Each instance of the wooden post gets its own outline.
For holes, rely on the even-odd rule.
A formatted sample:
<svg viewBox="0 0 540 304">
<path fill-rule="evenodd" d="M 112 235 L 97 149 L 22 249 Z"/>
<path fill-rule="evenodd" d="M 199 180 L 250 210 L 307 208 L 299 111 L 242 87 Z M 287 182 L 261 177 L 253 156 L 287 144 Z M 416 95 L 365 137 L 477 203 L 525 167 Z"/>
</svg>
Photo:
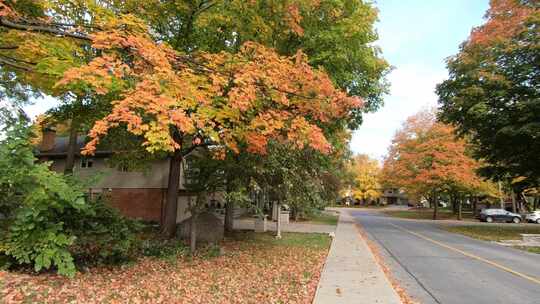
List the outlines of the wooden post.
<svg viewBox="0 0 540 304">
<path fill-rule="evenodd" d="M 280 239 L 282 238 L 281 231 L 281 209 L 280 202 L 278 199 L 277 204 L 277 214 L 278 212 L 277 219 L 277 229 L 276 239 Z"/>
</svg>

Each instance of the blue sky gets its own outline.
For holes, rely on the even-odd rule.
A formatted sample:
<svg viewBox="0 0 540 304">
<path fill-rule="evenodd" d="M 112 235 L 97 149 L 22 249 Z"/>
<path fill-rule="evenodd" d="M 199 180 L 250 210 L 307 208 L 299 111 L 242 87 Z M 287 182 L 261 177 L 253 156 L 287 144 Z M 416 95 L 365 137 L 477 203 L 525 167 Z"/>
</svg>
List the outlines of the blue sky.
<svg viewBox="0 0 540 304">
<path fill-rule="evenodd" d="M 377 43 L 381 48 L 384 56 L 395 68 L 388 77 L 391 84 L 391 93 L 385 97 L 385 105 L 378 112 L 366 115 L 364 123 L 353 135 L 351 146 L 353 152 L 367 154 L 380 160 L 386 152 L 393 136 L 406 118 L 424 108 L 436 105 L 437 98 L 434 92 L 435 85 L 447 77 L 444 60 L 458 51 L 459 44 L 465 40 L 473 26 L 481 25 L 483 16 L 488 7 L 489 0 L 379 0 L 375 2 L 379 10 L 379 20 L 377 27 L 380 39 Z M 25 109 L 31 118 L 56 104 L 53 98 L 46 98 Z"/>
<path fill-rule="evenodd" d="M 457 53 L 459 45 L 467 38 L 472 28 L 481 24 L 489 4 L 489 0 L 379 0 L 375 2 L 379 10 L 379 21 L 377 28 L 380 39 L 377 43 L 381 48 L 385 57 L 395 69 L 388 76 L 391 86 L 390 94 L 385 97 L 385 105 L 378 112 L 366 115 L 363 126 L 352 134 L 351 150 L 356 153 L 364 153 L 379 159 L 385 154 L 393 136 L 406 118 L 422 109 L 437 105 L 437 97 L 434 91 L 435 85 L 446 78 L 445 58 Z"/>
</svg>

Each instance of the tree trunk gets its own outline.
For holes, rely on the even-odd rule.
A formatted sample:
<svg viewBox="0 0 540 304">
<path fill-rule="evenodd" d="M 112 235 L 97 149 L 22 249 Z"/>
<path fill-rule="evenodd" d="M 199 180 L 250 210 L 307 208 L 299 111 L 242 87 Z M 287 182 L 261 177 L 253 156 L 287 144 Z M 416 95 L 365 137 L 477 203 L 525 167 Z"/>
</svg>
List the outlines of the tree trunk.
<svg viewBox="0 0 540 304">
<path fill-rule="evenodd" d="M 167 188 L 165 209 L 164 218 L 162 226 L 161 233 L 165 236 L 169 238 L 173 238 L 175 236 L 176 232 L 177 204 L 180 178 L 182 160 L 183 158 L 182 154 L 180 150 L 176 150 L 171 157 L 170 161 L 168 183 L 168 188 Z"/>
<path fill-rule="evenodd" d="M 516 213 L 517 210 L 516 205 L 516 197 L 514 192 L 512 188 L 511 194 L 512 206 L 512 212 L 515 213 Z"/>
<path fill-rule="evenodd" d="M 459 199 L 457 201 L 457 220 L 462 220 L 462 201 L 463 200 Z"/>
<path fill-rule="evenodd" d="M 233 202 L 229 200 L 226 204 L 225 213 L 224 226 L 225 232 L 229 233 L 233 232 L 234 222 L 234 202 Z"/>
<path fill-rule="evenodd" d="M 536 196 L 534 199 L 533 203 L 533 207 L 532 211 L 535 211 L 538 207 L 540 199 L 540 197 Z"/>
<path fill-rule="evenodd" d="M 434 195 L 432 196 L 434 209 L 433 210 L 433 220 L 437 220 L 438 218 L 438 199 L 436 194 L 432 194 Z"/>
<path fill-rule="evenodd" d="M 66 162 L 64 170 L 64 174 L 71 174 L 73 173 L 74 163 L 77 146 L 77 138 L 79 125 L 74 118 L 71 121 L 70 126 L 68 144 L 66 154 L 67 152 L 66 158 Z"/>
<path fill-rule="evenodd" d="M 458 210 L 457 202 L 458 204 L 458 199 L 457 195 L 451 194 L 450 197 L 450 199 L 452 207 L 452 213 L 455 215 L 457 215 L 458 211 L 457 208 Z"/>
<path fill-rule="evenodd" d="M 473 218 L 476 218 L 477 214 L 477 203 L 478 199 L 475 195 L 475 197 L 473 197 L 472 204 L 473 212 L 472 210 L 473 216 Z"/>
<path fill-rule="evenodd" d="M 192 211 L 192 214 L 190 224 L 190 253 L 193 255 L 195 253 L 197 244 L 197 228 L 198 212 L 196 211 Z"/>
<path fill-rule="evenodd" d="M 500 207 L 501 209 L 505 209 L 504 202 L 504 198 L 503 198 L 501 182 L 499 180 L 498 184 L 500 200 Z"/>
</svg>

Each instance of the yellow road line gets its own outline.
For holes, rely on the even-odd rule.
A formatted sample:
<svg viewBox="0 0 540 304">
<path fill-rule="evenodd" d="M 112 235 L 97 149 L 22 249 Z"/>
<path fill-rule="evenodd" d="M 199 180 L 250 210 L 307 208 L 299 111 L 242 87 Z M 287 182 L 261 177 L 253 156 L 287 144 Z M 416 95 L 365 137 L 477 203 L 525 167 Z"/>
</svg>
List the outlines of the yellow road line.
<svg viewBox="0 0 540 304">
<path fill-rule="evenodd" d="M 435 240 L 413 231 L 409 230 L 397 225 L 390 223 L 393 226 L 403 231 L 407 232 L 427 241 L 428 241 L 445 248 L 459 253 L 468 257 L 481 261 L 490 265 L 497 268 L 512 274 L 540 285 L 540 279 L 524 274 L 492 261 L 470 253 L 464 251 L 451 246 L 445 244 Z"/>
</svg>

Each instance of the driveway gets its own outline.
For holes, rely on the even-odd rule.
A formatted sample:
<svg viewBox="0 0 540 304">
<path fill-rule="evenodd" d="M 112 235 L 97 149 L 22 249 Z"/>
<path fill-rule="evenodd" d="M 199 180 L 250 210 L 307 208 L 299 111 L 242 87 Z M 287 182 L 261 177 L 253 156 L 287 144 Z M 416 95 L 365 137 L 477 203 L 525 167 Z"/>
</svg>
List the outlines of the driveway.
<svg viewBox="0 0 540 304">
<path fill-rule="evenodd" d="M 421 303 L 465 303 L 486 304 L 503 303 L 540 304 L 540 255 L 521 251 L 447 232 L 438 228 L 438 224 L 427 221 L 415 221 L 398 219 L 385 216 L 375 211 L 348 210 L 355 220 L 360 223 L 369 236 L 379 247 L 385 261 L 402 287 L 414 298 Z"/>
</svg>

